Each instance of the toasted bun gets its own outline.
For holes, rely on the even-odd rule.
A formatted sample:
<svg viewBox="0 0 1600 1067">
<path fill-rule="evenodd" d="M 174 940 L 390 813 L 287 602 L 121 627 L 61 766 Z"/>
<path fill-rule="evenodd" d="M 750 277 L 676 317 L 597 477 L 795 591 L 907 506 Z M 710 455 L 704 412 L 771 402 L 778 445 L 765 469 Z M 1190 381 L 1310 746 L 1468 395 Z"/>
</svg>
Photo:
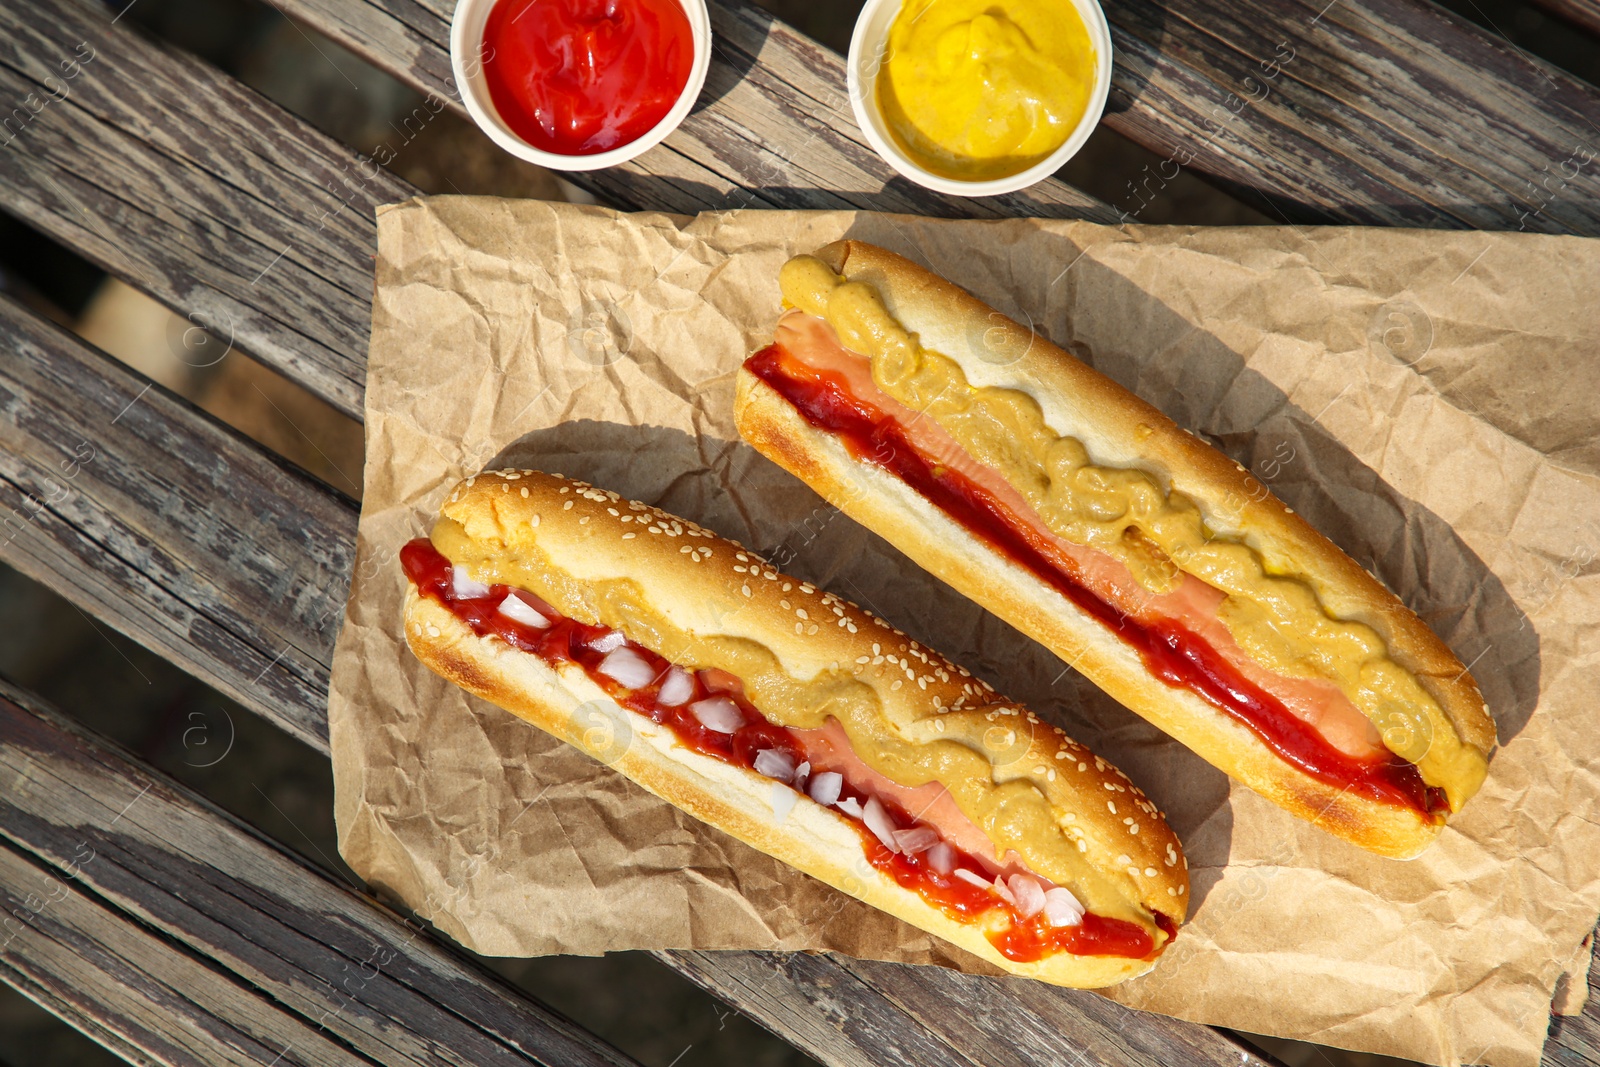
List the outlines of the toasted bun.
<svg viewBox="0 0 1600 1067">
<path fill-rule="evenodd" d="M 1436 701 L 1464 744 L 1487 757 L 1494 744 L 1494 727 L 1476 684 L 1460 661 L 1418 617 L 1358 564 L 1264 489 L 1245 469 L 1199 440 L 1123 387 L 960 289 L 900 256 L 861 242 L 838 242 L 816 254 L 845 279 L 872 284 L 896 319 L 929 347 L 959 362 L 974 384 L 991 384 L 999 373 L 1007 386 L 1026 388 L 1056 425 L 1069 425 L 1091 453 L 1157 471 L 1210 514 L 1234 511 L 1240 532 L 1268 559 L 1291 560 L 1334 614 L 1368 624 L 1381 634 L 1394 661 L 1409 670 Z M 1117 699 L 1232 776 L 1302 818 L 1377 853 L 1402 858 L 1421 853 L 1443 828 L 1414 813 L 1318 782 L 1274 754 L 1246 728 L 1191 692 L 1167 686 L 1151 675 L 1134 649 L 1017 564 L 987 546 L 897 478 L 850 455 L 835 437 L 812 428 L 789 403 L 743 368 L 737 378 L 736 422 L 748 442 L 953 587 L 1045 645 Z M 974 336 L 997 351 L 1022 354 L 999 369 L 971 354 Z"/>
<path fill-rule="evenodd" d="M 482 474 L 460 485 L 442 510 L 434 545 L 479 580 L 528 588 L 571 618 L 612 627 L 685 666 L 737 668 L 718 648 L 760 644 L 796 685 L 819 684 L 842 669 L 853 682 L 869 686 L 881 710 L 884 742 L 902 738 L 980 739 L 999 722 L 1022 728 L 990 785 L 997 793 L 1024 780 L 1044 798 L 1058 824 L 1078 827 L 1073 859 L 1088 871 L 1091 898 L 1111 894 L 1150 924 L 1155 911 L 1180 924 L 1186 913 L 1188 877 L 1180 846 L 1158 811 L 1121 773 L 1060 732 L 853 604 L 775 571 L 753 553 L 679 518 L 577 482 L 536 472 L 510 471 Z M 1146 972 L 1154 961 L 1058 954 L 1036 963 L 1019 964 L 998 953 L 978 926 L 955 921 L 865 862 L 858 832 L 846 816 L 802 798 L 781 826 L 772 816 L 772 779 L 680 746 L 671 731 L 619 706 L 576 665 L 554 667 L 491 636 L 479 637 L 449 609 L 412 589 L 406 605 L 406 637 L 416 655 L 438 674 L 609 763 L 638 784 L 711 825 L 851 895 L 928 931 L 1008 972 L 1069 986 L 1097 988 Z M 618 728 L 634 740 L 615 752 Z M 1113 816 L 1105 798 L 1127 799 Z M 597 713 L 614 728 L 595 730 Z"/>
</svg>

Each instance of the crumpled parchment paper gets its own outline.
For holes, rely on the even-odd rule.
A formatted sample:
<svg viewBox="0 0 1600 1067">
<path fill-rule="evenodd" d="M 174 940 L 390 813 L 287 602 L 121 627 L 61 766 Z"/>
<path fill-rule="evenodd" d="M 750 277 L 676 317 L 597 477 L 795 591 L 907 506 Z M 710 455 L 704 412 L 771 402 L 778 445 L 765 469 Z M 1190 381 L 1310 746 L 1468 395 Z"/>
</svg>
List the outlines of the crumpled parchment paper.
<svg viewBox="0 0 1600 1067">
<path fill-rule="evenodd" d="M 410 656 L 401 634 L 401 544 L 428 530 L 450 485 L 487 466 L 527 465 L 563 473 L 672 510 L 765 553 L 788 571 L 863 604 L 1060 724 L 1127 772 L 1168 814 L 1187 849 L 1194 880 L 1191 920 L 1153 974 L 1109 991 L 1119 1002 L 1181 1018 L 1441 1063 L 1536 1064 L 1557 977 L 1588 962 L 1579 945 L 1600 913 L 1600 832 L 1596 829 L 1600 626 L 1600 241 L 1556 236 L 1361 229 L 1107 227 L 1058 221 L 963 222 L 856 213 L 731 212 L 688 218 L 532 202 L 440 197 L 382 209 L 367 396 L 367 459 L 356 574 L 333 671 L 330 711 L 341 850 L 354 870 L 474 950 L 489 954 L 591 953 L 643 948 L 820 950 L 981 970 L 978 962 L 690 819 L 586 756 L 438 679 Z M 847 234 L 888 246 L 947 276 L 1086 359 L 1218 446 L 1398 592 L 1471 665 L 1497 721 L 1501 745 L 1484 788 L 1431 851 L 1411 863 L 1380 859 L 1295 820 L 1160 735 L 1035 645 L 932 579 L 740 442 L 730 416 L 734 369 L 771 336 L 782 261 Z"/>
</svg>

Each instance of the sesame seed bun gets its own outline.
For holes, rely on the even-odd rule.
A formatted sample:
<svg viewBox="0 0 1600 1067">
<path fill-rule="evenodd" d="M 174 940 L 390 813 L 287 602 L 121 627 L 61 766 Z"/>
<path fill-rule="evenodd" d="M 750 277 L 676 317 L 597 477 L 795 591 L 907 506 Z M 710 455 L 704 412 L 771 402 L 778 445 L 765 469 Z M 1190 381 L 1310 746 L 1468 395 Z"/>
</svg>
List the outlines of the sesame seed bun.
<svg viewBox="0 0 1600 1067">
<path fill-rule="evenodd" d="M 1388 589 L 1237 465 L 1117 383 L 954 285 L 892 252 L 849 240 L 815 253 L 838 276 L 872 285 L 890 313 L 926 347 L 957 361 L 973 386 L 996 386 L 1025 392 L 1038 402 L 1050 427 L 1068 427 L 1090 453 L 1118 466 L 1140 467 L 1197 503 L 1212 529 L 1246 542 L 1273 566 L 1306 581 L 1334 616 L 1366 623 L 1380 634 L 1392 660 L 1411 673 L 1438 706 L 1433 736 L 1448 735 L 1461 749 L 1450 791 L 1454 811 L 1479 788 L 1495 738 L 1494 727 L 1475 681 L 1449 648 Z M 1376 853 L 1402 858 L 1418 855 L 1443 829 L 1417 812 L 1356 795 L 1314 779 L 1272 752 L 1250 730 L 1190 691 L 1165 685 L 1150 673 L 1135 649 L 1028 571 L 979 539 L 897 478 L 849 453 L 835 436 L 815 429 L 772 388 L 742 368 L 736 383 L 736 420 L 741 434 L 757 449 L 944 581 L 1048 648 L 1124 704 L 1239 781 L 1304 819 Z M 1009 358 L 987 358 L 974 347 L 980 343 Z"/>
<path fill-rule="evenodd" d="M 907 788 L 939 780 L 938 770 L 978 754 L 988 772 L 950 790 L 960 812 L 990 835 L 996 855 L 1013 848 L 1030 869 L 1070 889 L 1095 914 L 1137 923 L 1165 947 L 1154 913 L 1181 924 L 1187 912 L 1188 876 L 1180 845 L 1158 810 L 1125 776 L 1056 729 L 856 605 L 781 573 L 741 546 L 675 516 L 559 476 L 529 471 L 499 471 L 468 479 L 451 494 L 431 537 L 436 548 L 478 581 L 527 589 L 573 620 L 612 627 L 683 667 L 728 669 L 746 682 L 746 698 L 770 720 L 783 724 L 824 707 L 866 709 L 849 717 L 852 746 L 861 756 L 898 746 L 926 755 L 926 765 L 893 778 Z M 553 665 L 490 636 L 477 636 L 453 611 L 411 589 L 406 605 L 405 634 L 418 659 L 451 681 L 604 760 L 638 784 L 724 832 L 1009 972 L 1067 986 L 1100 987 L 1146 972 L 1155 961 L 1056 954 L 1034 963 L 1015 963 L 996 950 L 979 924 L 955 920 L 865 861 L 860 835 L 849 817 L 803 797 L 780 825 L 772 812 L 772 779 L 688 749 L 668 730 L 618 705 L 576 664 Z M 1020 843 L 992 829 L 1032 804 L 1048 830 Z M 592 730 L 596 707 L 633 738 L 617 752 L 614 730 Z"/>
</svg>

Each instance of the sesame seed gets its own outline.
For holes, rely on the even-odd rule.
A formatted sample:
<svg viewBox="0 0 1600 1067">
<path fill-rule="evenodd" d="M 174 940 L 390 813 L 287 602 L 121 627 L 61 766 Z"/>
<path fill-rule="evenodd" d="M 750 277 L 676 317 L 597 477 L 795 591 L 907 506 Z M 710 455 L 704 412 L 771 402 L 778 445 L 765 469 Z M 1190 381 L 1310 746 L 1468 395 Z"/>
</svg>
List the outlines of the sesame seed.
<svg viewBox="0 0 1600 1067">
<path fill-rule="evenodd" d="M 803 609 L 796 609 L 796 614 L 799 618 L 804 620 L 809 618 L 807 612 Z"/>
<path fill-rule="evenodd" d="M 1178 895 L 1183 895 L 1186 891 L 1186 886 L 1181 885 L 1177 887 L 1177 891 Z"/>
<path fill-rule="evenodd" d="M 1079 852 L 1087 852 L 1087 845 L 1085 840 L 1081 838 L 1076 841 Z"/>
<path fill-rule="evenodd" d="M 891 691 L 896 691 L 900 689 L 903 684 L 903 680 L 897 679 L 890 686 Z"/>
<path fill-rule="evenodd" d="M 780 599 L 780 606 L 785 610 L 790 610 L 791 606 L 790 602 L 786 599 Z"/>
<path fill-rule="evenodd" d="M 1087 763 L 1083 762 L 1079 762 L 1077 765 L 1077 769 L 1082 772 L 1087 770 Z"/>
<path fill-rule="evenodd" d="M 794 627 L 796 635 L 803 634 L 804 630 L 804 624 L 800 622 L 796 622 Z"/>
<path fill-rule="evenodd" d="M 782 585 L 782 592 L 787 592 L 789 591 L 794 587 L 792 582 L 785 581 Z"/>
<path fill-rule="evenodd" d="M 524 498 L 528 498 L 530 494 L 529 488 L 525 486 L 520 488 L 520 495 Z"/>
<path fill-rule="evenodd" d="M 934 727 L 935 731 L 941 733 L 945 732 L 945 719 L 934 719 Z"/>
<path fill-rule="evenodd" d="M 441 632 L 437 626 L 430 624 L 427 627 L 428 634 L 432 637 L 439 637 Z"/>
<path fill-rule="evenodd" d="M 1147 867 L 1144 871 L 1145 877 L 1153 878 L 1157 876 L 1159 872 L 1154 867 Z"/>
<path fill-rule="evenodd" d="M 815 635 L 818 631 L 819 628 L 817 624 L 813 623 L 808 626 L 806 631 L 807 635 Z"/>
<path fill-rule="evenodd" d="M 503 493 L 509 493 L 510 485 L 504 482 L 499 485 Z"/>
<path fill-rule="evenodd" d="M 1125 853 L 1117 857 L 1115 861 L 1118 866 L 1125 866 L 1131 864 L 1131 857 Z"/>
<path fill-rule="evenodd" d="M 614 517 L 619 517 L 620 513 L 617 509 L 609 506 L 606 510 L 610 515 Z"/>
<path fill-rule="evenodd" d="M 563 505 L 563 511 L 570 510 L 573 506 L 573 500 L 566 500 Z"/>
<path fill-rule="evenodd" d="M 1108 811 L 1113 815 L 1117 813 L 1117 809 L 1114 801 L 1108 801 L 1107 804 Z"/>
<path fill-rule="evenodd" d="M 744 584 L 741 588 L 741 591 L 746 598 L 753 596 L 751 588 L 748 584 Z"/>
<path fill-rule="evenodd" d="M 1047 781 L 1055 781 L 1057 777 L 1056 771 L 1052 768 L 1047 770 Z"/>
<path fill-rule="evenodd" d="M 1140 873 L 1139 868 L 1130 865 L 1127 869 L 1129 876 L 1137 878 Z"/>
<path fill-rule="evenodd" d="M 746 573 L 746 567 L 742 565 L 737 565 L 732 569 L 737 573 Z"/>
<path fill-rule="evenodd" d="M 537 513 L 531 516 L 530 525 L 536 529 L 540 523 L 540 517 Z"/>
<path fill-rule="evenodd" d="M 622 535 L 622 539 L 634 539 L 637 535 L 633 532 L 627 532 Z"/>
</svg>

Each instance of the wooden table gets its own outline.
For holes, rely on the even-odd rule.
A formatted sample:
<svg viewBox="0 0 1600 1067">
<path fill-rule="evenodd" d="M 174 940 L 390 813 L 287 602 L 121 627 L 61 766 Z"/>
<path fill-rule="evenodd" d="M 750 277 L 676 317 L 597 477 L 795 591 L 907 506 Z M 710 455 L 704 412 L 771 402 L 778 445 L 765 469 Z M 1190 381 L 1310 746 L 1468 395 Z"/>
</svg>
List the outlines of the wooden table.
<svg viewBox="0 0 1600 1067">
<path fill-rule="evenodd" d="M 628 1058 L 496 979 L 439 938 L 338 882 L 12 685 L 0 686 L 0 977 L 133 1062 L 173 1064 L 623 1064 Z M 360 419 L 377 207 L 416 190 L 201 61 L 150 41 L 92 0 L 4 0 L 0 15 L 0 206 Z M 1181 165 L 1290 220 L 1600 234 L 1600 93 L 1423 0 L 1105 0 L 1118 54 L 1107 125 Z M 351 569 L 357 505 L 21 306 L 0 296 L 0 558 L 324 753 L 329 662 Z M 660 959 L 824 1063 L 973 1067 L 1004 1064 L 1243 1065 L 1272 1062 L 1225 1032 L 1130 1011 L 1090 993 L 984 981 L 942 971 L 805 955 L 669 952 Z M 1161 178 L 1130 174 L 1142 196 L 1111 206 L 1057 181 L 985 202 L 938 197 L 898 180 L 866 146 L 849 113 L 840 57 L 741 0 L 712 0 L 716 51 L 702 104 L 678 133 L 630 165 L 576 179 L 608 203 L 629 208 L 856 207 L 951 216 L 1031 214 L 1127 221 Z M 281 7 L 456 111 L 446 48 L 450 0 L 278 0 Z M 1554 1023 L 1547 1063 L 1600 1064 L 1599 1009 Z M 1600 10 L 1595 0 L 1560 0 L 1580 21 Z"/>
</svg>

